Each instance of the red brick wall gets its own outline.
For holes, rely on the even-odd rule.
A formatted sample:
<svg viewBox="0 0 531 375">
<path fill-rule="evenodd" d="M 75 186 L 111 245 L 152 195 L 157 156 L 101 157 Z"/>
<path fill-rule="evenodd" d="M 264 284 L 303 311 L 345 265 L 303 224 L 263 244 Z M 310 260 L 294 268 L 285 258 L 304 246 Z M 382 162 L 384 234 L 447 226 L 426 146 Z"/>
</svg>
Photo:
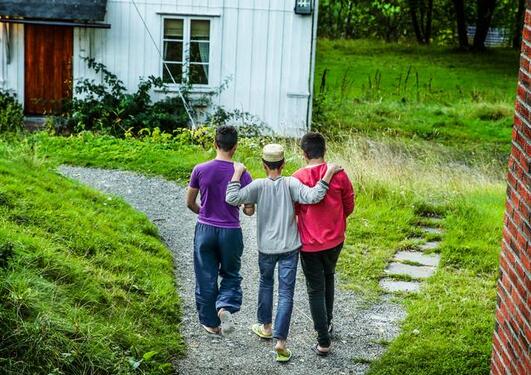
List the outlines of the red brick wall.
<svg viewBox="0 0 531 375">
<path fill-rule="evenodd" d="M 509 167 L 505 223 L 500 261 L 500 277 L 498 282 L 496 324 L 493 339 L 493 349 L 491 370 L 492 374 L 531 374 L 531 267 L 531 108 L 531 0 L 528 0 L 523 37 L 513 134 L 512 151 L 509 161 Z"/>
</svg>

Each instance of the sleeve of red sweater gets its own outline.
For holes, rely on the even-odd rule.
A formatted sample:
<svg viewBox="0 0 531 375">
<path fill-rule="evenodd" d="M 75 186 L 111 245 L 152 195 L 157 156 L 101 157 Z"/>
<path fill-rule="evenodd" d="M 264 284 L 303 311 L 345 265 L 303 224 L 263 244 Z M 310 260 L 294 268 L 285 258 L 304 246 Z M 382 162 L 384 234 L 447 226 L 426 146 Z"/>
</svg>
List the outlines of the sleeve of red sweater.
<svg viewBox="0 0 531 375">
<path fill-rule="evenodd" d="M 355 205 L 355 193 L 351 182 L 347 174 L 343 172 L 342 187 L 342 199 L 344 210 L 345 216 L 348 217 L 353 213 Z"/>
</svg>

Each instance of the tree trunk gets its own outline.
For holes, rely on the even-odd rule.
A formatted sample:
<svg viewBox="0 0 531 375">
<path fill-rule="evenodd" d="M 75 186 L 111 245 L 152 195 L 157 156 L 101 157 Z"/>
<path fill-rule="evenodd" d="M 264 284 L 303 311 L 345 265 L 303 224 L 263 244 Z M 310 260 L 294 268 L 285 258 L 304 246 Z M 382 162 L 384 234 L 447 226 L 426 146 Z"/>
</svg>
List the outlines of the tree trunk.
<svg viewBox="0 0 531 375">
<path fill-rule="evenodd" d="M 469 45 L 468 40 L 466 20 L 465 15 L 464 0 L 453 0 L 454 8 L 456 16 L 457 27 L 459 46 L 462 49 L 468 49 Z"/>
<path fill-rule="evenodd" d="M 430 44 L 431 40 L 432 29 L 433 11 L 433 0 L 428 0 L 428 6 L 426 18 L 425 35 L 425 42 L 426 44 Z"/>
<path fill-rule="evenodd" d="M 474 38 L 473 49 L 480 51 L 485 49 L 485 42 L 491 23 L 496 4 L 496 0 L 477 0 L 477 11 L 476 32 Z"/>
<path fill-rule="evenodd" d="M 344 0 L 341 0 L 339 1 L 340 5 L 338 12 L 336 25 L 337 29 L 337 35 L 339 36 L 342 34 L 343 30 L 343 19 L 342 15 L 344 6 Z"/>
<path fill-rule="evenodd" d="M 353 37 L 352 20 L 353 7 L 355 2 L 355 0 L 350 0 L 349 2 L 349 6 L 346 23 L 345 30 L 345 37 L 347 38 L 351 38 Z"/>
<path fill-rule="evenodd" d="M 512 47 L 515 49 L 520 49 L 521 47 L 521 42 L 522 30 L 524 22 L 525 8 L 525 0 L 519 0 L 518 4 L 518 8 L 515 21 L 514 33 L 513 34 Z"/>
<path fill-rule="evenodd" d="M 416 38 L 419 44 L 430 44 L 431 34 L 432 30 L 433 0 L 427 0 L 427 4 L 425 4 L 424 0 L 408 0 L 409 7 L 412 23 Z M 418 12 L 420 12 L 420 19 L 419 21 Z"/>
<path fill-rule="evenodd" d="M 329 27 L 328 32 L 330 36 L 333 35 L 334 25 L 334 7 L 331 2 L 330 0 L 328 3 L 328 17 Z"/>
<path fill-rule="evenodd" d="M 415 0 L 409 0 L 408 3 L 409 3 L 409 7 L 411 18 L 413 29 L 417 40 L 419 44 L 423 44 L 423 36 L 421 32 L 417 16 L 417 10 L 418 2 Z"/>
</svg>

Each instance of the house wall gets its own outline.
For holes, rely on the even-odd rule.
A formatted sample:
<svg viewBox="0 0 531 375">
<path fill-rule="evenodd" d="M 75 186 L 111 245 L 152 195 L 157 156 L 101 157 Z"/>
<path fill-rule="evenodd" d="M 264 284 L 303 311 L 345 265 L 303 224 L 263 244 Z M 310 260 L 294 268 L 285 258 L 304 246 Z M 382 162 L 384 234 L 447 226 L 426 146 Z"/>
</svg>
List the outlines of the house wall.
<svg viewBox="0 0 531 375">
<path fill-rule="evenodd" d="M 111 29 L 92 29 L 74 28 L 74 81 L 81 78 L 94 76 L 87 68 L 81 56 L 91 56 L 104 64 L 121 78 L 129 90 L 135 90 L 140 76 L 161 75 L 161 61 L 157 47 L 161 48 L 162 14 L 208 16 L 211 20 L 211 64 L 210 87 L 216 88 L 228 80 L 225 90 L 213 101 L 229 110 L 237 109 L 251 113 L 269 125 L 272 129 L 287 135 L 297 135 L 305 132 L 310 100 L 310 67 L 312 40 L 312 17 L 295 15 L 293 9 L 295 1 L 277 0 L 137 0 L 136 3 L 143 18 L 157 45 L 154 45 L 131 0 L 109 0 L 105 22 L 111 24 Z M 23 75 L 19 74 L 23 66 L 23 27 L 18 26 L 16 36 L 18 53 L 11 68 L 6 86 L 14 90 L 23 98 Z M 159 98 L 162 93 L 154 93 Z"/>
<path fill-rule="evenodd" d="M 24 27 L 18 24 L 4 25 L 0 23 L 0 87 L 8 90 L 16 94 L 20 101 L 23 102 L 24 96 Z M 8 39 L 10 39 L 9 48 L 9 53 L 10 57 L 8 62 Z"/>
<path fill-rule="evenodd" d="M 500 260 L 500 274 L 497 293 L 496 323 L 493 339 L 493 346 L 491 374 L 531 374 L 531 245 L 531 9 L 531 1 L 528 0 L 523 37 L 520 70 L 513 130 L 512 151 L 509 161 L 508 183 L 505 222 Z"/>
</svg>

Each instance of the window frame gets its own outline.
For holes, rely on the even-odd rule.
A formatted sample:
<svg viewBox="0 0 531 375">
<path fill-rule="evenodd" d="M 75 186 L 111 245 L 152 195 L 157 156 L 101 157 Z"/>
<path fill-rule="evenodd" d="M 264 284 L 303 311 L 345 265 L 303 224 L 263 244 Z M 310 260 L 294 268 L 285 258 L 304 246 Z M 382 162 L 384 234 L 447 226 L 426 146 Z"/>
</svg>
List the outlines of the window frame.
<svg viewBox="0 0 531 375">
<path fill-rule="evenodd" d="M 212 49 L 213 21 L 212 17 L 204 16 L 193 16 L 171 15 L 163 15 L 161 25 L 161 39 L 162 52 L 159 63 L 159 75 L 162 79 L 165 68 L 165 62 L 170 64 L 173 62 L 164 60 L 164 42 L 173 40 L 164 38 L 164 28 L 166 20 L 183 20 L 183 56 L 182 65 L 183 69 L 182 73 L 182 77 L 188 79 L 190 70 L 190 46 L 192 42 L 191 35 L 191 22 L 196 20 L 201 21 L 209 21 L 209 38 L 208 42 L 209 46 L 209 54 L 208 63 L 193 63 L 196 65 L 208 65 L 208 69 L 207 84 L 195 83 L 191 84 L 193 89 L 208 89 L 212 87 Z M 165 83 L 170 89 L 181 86 L 184 82 L 178 83 Z"/>
</svg>

